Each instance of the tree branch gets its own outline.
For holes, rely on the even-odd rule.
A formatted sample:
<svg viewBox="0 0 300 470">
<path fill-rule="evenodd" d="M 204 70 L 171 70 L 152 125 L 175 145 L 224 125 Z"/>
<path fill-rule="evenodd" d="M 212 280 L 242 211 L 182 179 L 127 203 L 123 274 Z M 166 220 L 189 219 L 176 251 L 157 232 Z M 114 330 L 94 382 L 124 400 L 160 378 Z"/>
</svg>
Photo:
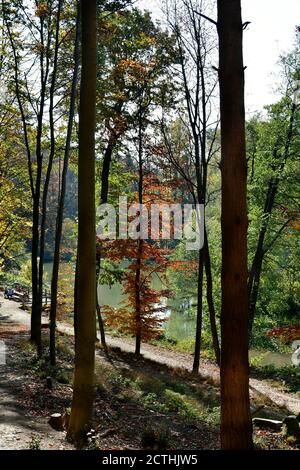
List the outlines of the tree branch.
<svg viewBox="0 0 300 470">
<path fill-rule="evenodd" d="M 218 24 L 216 21 L 202 13 L 198 12 L 195 10 L 193 10 L 194 13 L 200 16 L 213 24 L 214 24 L 217 28 Z"/>
</svg>

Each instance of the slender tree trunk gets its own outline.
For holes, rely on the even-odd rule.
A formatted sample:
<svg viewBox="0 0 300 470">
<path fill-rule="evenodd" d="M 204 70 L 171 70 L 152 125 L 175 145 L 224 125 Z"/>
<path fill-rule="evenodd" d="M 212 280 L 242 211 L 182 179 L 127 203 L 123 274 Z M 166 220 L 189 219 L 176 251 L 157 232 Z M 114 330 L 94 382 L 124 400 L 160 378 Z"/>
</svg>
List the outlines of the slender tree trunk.
<svg viewBox="0 0 300 470">
<path fill-rule="evenodd" d="M 115 144 L 112 138 L 110 138 L 104 154 L 103 165 L 101 176 L 101 204 L 106 204 L 108 199 L 109 181 L 109 177 L 110 169 L 112 154 Z M 103 319 L 101 313 L 101 308 L 99 300 L 98 288 L 100 275 L 101 271 L 101 252 L 98 252 L 96 259 L 96 309 L 101 343 L 105 349 L 107 347 L 106 342 L 104 324 Z"/>
<path fill-rule="evenodd" d="M 137 259 L 136 257 L 137 266 L 135 276 L 135 313 L 136 333 L 136 337 L 135 354 L 140 355 L 141 344 L 142 338 L 141 298 L 141 293 L 140 289 L 141 283 L 141 262 L 143 250 L 143 241 L 141 238 L 137 240 Z M 139 169 L 138 192 L 138 196 L 139 204 L 142 205 L 143 203 L 143 140 L 142 117 L 142 106 L 140 102 L 139 118 L 138 139 L 138 159 Z"/>
<path fill-rule="evenodd" d="M 209 248 L 206 230 L 205 229 L 204 252 L 204 261 L 206 277 L 206 295 L 209 312 L 211 332 L 212 336 L 212 342 L 216 361 L 219 366 L 220 364 L 220 348 L 217 328 L 216 323 L 216 318 L 214 302 L 213 295 L 213 281 L 212 277 L 210 255 Z"/>
<path fill-rule="evenodd" d="M 51 284 L 51 296 L 50 319 L 50 363 L 55 366 L 56 360 L 56 316 L 57 306 L 58 280 L 60 260 L 60 249 L 62 232 L 64 207 L 69 160 L 71 142 L 72 136 L 77 88 L 80 57 L 80 12 L 79 1 L 77 8 L 76 33 L 74 51 L 74 69 L 71 88 L 71 92 L 69 110 L 69 116 L 67 133 L 64 154 L 63 167 L 61 181 L 61 190 L 59 196 L 56 221 L 55 243 Z"/>
<path fill-rule="evenodd" d="M 47 216 L 47 207 L 48 191 L 51 177 L 56 145 L 55 137 L 54 114 L 54 97 L 56 85 L 57 68 L 58 62 L 59 43 L 60 21 L 61 10 L 62 4 L 62 0 L 59 0 L 58 5 L 57 17 L 56 22 L 54 56 L 53 67 L 50 90 L 49 120 L 50 126 L 50 151 L 45 181 L 44 184 L 42 198 L 41 225 L 40 223 L 40 240 L 39 263 L 39 308 L 41 311 L 40 315 L 42 314 L 43 294 L 43 284 L 45 241 L 45 235 Z M 50 361 L 51 361 L 51 323 L 50 325 Z M 55 365 L 55 361 L 50 362 Z"/>
<path fill-rule="evenodd" d="M 115 147 L 116 143 L 115 139 L 111 136 L 108 143 L 104 153 L 103 164 L 101 176 L 101 202 L 102 204 L 107 203 L 108 198 L 109 182 L 110 167 L 111 165 L 112 154 Z"/>
<path fill-rule="evenodd" d="M 101 204 L 106 204 L 108 199 L 109 183 L 109 178 L 112 156 L 114 150 L 116 146 L 120 134 L 116 135 L 114 130 L 110 130 L 110 135 L 107 146 L 104 153 L 103 164 L 101 176 Z M 105 332 L 103 319 L 101 313 L 101 308 L 99 300 L 98 287 L 99 283 L 99 279 L 101 271 L 101 252 L 99 252 L 97 256 L 96 269 L 97 269 L 96 284 L 96 305 L 98 322 L 100 334 L 101 343 L 105 349 L 107 348 L 105 336 Z M 122 109 L 123 103 L 122 101 L 118 101 L 115 105 L 114 109 L 116 113 L 120 114 Z"/>
<path fill-rule="evenodd" d="M 222 449 L 252 449 L 252 427 L 250 411 L 249 390 L 248 337 L 247 255 L 247 214 L 246 191 L 247 178 L 245 145 L 244 76 L 242 41 L 242 33 L 241 4 L 240 0 L 218 0 L 219 67 L 221 122 L 221 142 L 222 160 L 221 164 L 222 184 L 222 295 L 221 328 L 222 341 L 221 354 L 221 441 Z"/>
<path fill-rule="evenodd" d="M 96 92 L 96 70 L 97 48 L 96 34 L 97 16 L 97 0 L 85 0 L 81 2 L 82 28 L 82 64 L 80 98 L 79 125 L 79 151 L 78 186 L 79 190 L 78 199 L 79 207 L 78 244 L 78 302 L 77 337 L 75 355 L 75 372 L 72 407 L 68 432 L 68 437 L 76 441 L 80 441 L 84 437 L 92 418 L 94 395 L 95 330 L 96 268 L 96 250 L 95 203 L 95 114 Z"/>
<path fill-rule="evenodd" d="M 38 262 L 40 242 L 40 214 L 41 192 L 43 165 L 43 159 L 42 144 L 44 112 L 45 108 L 47 85 L 49 73 L 50 54 L 49 53 L 51 46 L 51 35 L 49 29 L 48 32 L 46 45 L 44 39 L 44 18 L 40 17 L 40 27 L 39 29 L 41 45 L 40 62 L 40 103 L 37 121 L 36 146 L 36 167 L 35 194 L 33 202 L 33 216 L 32 239 L 32 300 L 31 323 L 31 340 L 37 345 L 37 352 L 40 357 L 42 353 L 41 328 L 41 308 L 40 277 Z"/>
<path fill-rule="evenodd" d="M 76 349 L 77 336 L 78 328 L 77 324 L 78 318 L 78 249 L 76 252 L 76 261 L 75 270 L 74 289 L 74 308 L 73 306 L 74 314 L 74 319 L 73 317 L 74 325 L 73 323 L 74 331 L 75 347 Z"/>
<path fill-rule="evenodd" d="M 107 349 L 105 334 L 104 324 L 101 313 L 101 309 L 99 301 L 98 290 L 99 280 L 101 265 L 101 255 L 99 252 L 96 257 L 96 308 L 98 323 L 100 334 L 100 338 L 102 346 L 106 349 Z"/>
<path fill-rule="evenodd" d="M 135 311 L 136 331 L 135 355 L 140 355 L 142 335 L 141 326 L 141 298 L 140 294 L 141 274 L 141 260 L 143 248 L 143 240 L 139 238 L 138 242 L 137 257 L 137 267 L 135 275 Z"/>
<path fill-rule="evenodd" d="M 280 175 L 284 168 L 289 155 L 290 147 L 293 135 L 295 118 L 296 104 L 292 104 L 291 112 L 283 154 L 281 156 L 281 160 L 278 166 L 275 165 L 280 155 L 279 155 L 278 143 L 276 143 L 273 151 L 274 169 L 277 175 L 272 177 L 269 182 L 267 191 L 262 219 L 262 226 L 259 235 L 256 249 L 249 275 L 248 282 L 249 314 L 249 332 L 251 335 L 254 321 L 256 307 L 259 291 L 260 280 L 264 258 L 266 251 L 264 245 L 266 236 L 268 229 L 270 216 L 273 210 L 280 180 Z"/>
<path fill-rule="evenodd" d="M 41 334 L 41 316 L 39 310 L 39 294 L 38 283 L 39 279 L 38 272 L 38 260 L 39 238 L 39 194 L 36 194 L 33 201 L 32 228 L 32 235 L 31 258 L 31 271 L 32 293 L 31 321 L 31 341 L 35 344 L 37 348 L 37 353 L 40 357 L 42 353 Z"/>
<path fill-rule="evenodd" d="M 203 269 L 204 253 L 202 248 L 198 253 L 198 268 L 197 291 L 197 309 L 196 326 L 195 345 L 194 354 L 193 369 L 193 373 L 197 374 L 199 370 L 200 360 L 201 343 L 202 333 L 202 311 L 203 303 L 202 299 L 203 295 Z"/>
<path fill-rule="evenodd" d="M 31 253 L 31 269 L 32 291 L 31 324 L 31 341 L 36 344 L 38 357 L 42 354 L 41 333 L 41 318 L 39 314 L 38 275 L 38 260 L 39 238 L 39 208 L 40 198 L 41 168 L 40 159 L 41 155 L 40 148 L 40 142 L 42 119 L 43 114 L 45 89 L 43 78 L 41 81 L 41 97 L 38 124 L 36 152 L 37 162 L 37 167 L 36 178 L 34 182 L 33 162 L 30 144 L 28 125 L 26 121 L 26 113 L 23 104 L 23 98 L 19 82 L 19 59 L 17 51 L 17 47 L 11 29 L 11 23 L 9 20 L 9 13 L 4 2 L 2 2 L 2 10 L 4 23 L 7 29 L 9 41 L 11 46 L 14 62 L 14 79 L 15 91 L 22 122 L 25 146 L 27 155 L 28 173 L 32 199 L 32 230 Z"/>
</svg>

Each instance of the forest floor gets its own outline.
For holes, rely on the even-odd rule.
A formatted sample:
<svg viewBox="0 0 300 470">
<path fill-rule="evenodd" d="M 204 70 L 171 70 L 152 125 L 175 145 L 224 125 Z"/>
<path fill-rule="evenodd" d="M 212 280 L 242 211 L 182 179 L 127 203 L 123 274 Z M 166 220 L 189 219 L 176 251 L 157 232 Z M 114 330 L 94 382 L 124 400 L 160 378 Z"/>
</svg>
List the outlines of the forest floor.
<svg viewBox="0 0 300 470">
<path fill-rule="evenodd" d="M 134 342 L 127 338 L 108 337 L 109 354 L 97 346 L 96 375 L 97 387 L 94 424 L 95 432 L 89 437 L 89 448 L 108 449 L 168 448 L 177 449 L 219 449 L 219 368 L 210 361 L 203 359 L 200 366 L 200 375 L 196 377 L 190 373 L 192 362 L 192 356 L 149 345 L 142 345 L 142 358 L 136 358 L 133 353 Z M 59 366 L 55 372 L 42 361 L 36 361 L 33 349 L 27 341 L 31 317 L 14 302 L 5 300 L 0 296 L 0 340 L 5 341 L 7 352 L 7 364 L 0 366 L 0 449 L 22 449 L 26 448 L 63 449 L 73 448 L 65 441 L 65 433 L 54 431 L 47 422 L 53 412 L 63 413 L 69 410 L 72 394 L 71 381 L 73 365 L 72 349 L 73 329 L 63 323 L 58 326 Z M 300 410 L 300 397 L 287 392 L 283 384 L 251 377 L 250 390 L 253 410 L 262 407 L 256 416 L 266 416 L 280 419 L 290 414 L 298 414 Z M 255 429 L 255 441 L 258 448 L 292 448 L 278 433 L 263 431 Z M 53 389 L 47 389 L 46 376 L 53 376 Z"/>
</svg>

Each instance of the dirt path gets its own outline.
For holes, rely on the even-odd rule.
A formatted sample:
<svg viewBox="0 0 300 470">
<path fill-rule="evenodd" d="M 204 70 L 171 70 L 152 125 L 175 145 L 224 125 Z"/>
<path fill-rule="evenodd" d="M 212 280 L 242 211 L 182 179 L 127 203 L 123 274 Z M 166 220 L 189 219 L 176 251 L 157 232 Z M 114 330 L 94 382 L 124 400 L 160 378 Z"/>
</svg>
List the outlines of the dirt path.
<svg viewBox="0 0 300 470">
<path fill-rule="evenodd" d="M 265 381 L 252 378 L 250 380 L 250 391 L 251 395 L 266 397 L 280 407 L 284 407 L 292 413 L 296 414 L 300 413 L 300 398 L 295 394 L 288 393 L 283 390 L 274 387 Z M 188 354 L 180 353 L 147 344 L 143 344 L 141 348 L 142 355 L 146 358 L 159 363 L 168 365 L 170 367 L 191 370 L 192 366 L 192 356 Z M 6 300 L 1 297 L 2 306 L 0 313 L 12 321 L 16 321 L 28 326 L 30 325 L 30 318 L 27 312 L 22 311 L 15 302 Z M 134 340 L 126 338 L 118 338 L 107 336 L 107 342 L 109 346 L 117 347 L 126 352 L 134 352 Z M 219 381 L 219 371 L 218 367 L 209 361 L 202 359 L 200 365 L 200 372 L 202 376 L 214 379 L 215 381 Z M 67 334 L 73 335 L 73 328 L 65 324 L 58 324 L 58 330 Z"/>
<path fill-rule="evenodd" d="M 26 410 L 18 403 L 18 395 L 20 391 L 22 382 L 24 378 L 17 372 L 8 365 L 0 365 L 0 450 L 9 450 L 30 449 L 34 445 L 44 450 L 57 450 L 71 448 L 66 442 L 64 433 L 56 432 L 49 426 L 47 418 L 35 417 L 29 416 Z M 12 350 L 9 347 L 8 351 L 11 355 Z"/>
<path fill-rule="evenodd" d="M 14 450 L 36 448 L 40 448 L 44 450 L 59 449 L 71 449 L 72 447 L 66 443 L 64 433 L 56 432 L 49 426 L 47 418 L 43 418 L 38 416 L 30 416 L 27 409 L 22 406 L 20 398 L 22 397 L 26 378 L 23 371 L 12 365 L 15 361 L 16 357 L 20 352 L 14 345 L 13 338 L 27 331 L 30 322 L 21 310 L 12 302 L 4 301 L 1 297 L 2 306 L 0 309 L 0 340 L 5 343 L 5 364 L 0 364 L 0 450 Z M 0 359 L 4 358 L 3 352 Z"/>
</svg>

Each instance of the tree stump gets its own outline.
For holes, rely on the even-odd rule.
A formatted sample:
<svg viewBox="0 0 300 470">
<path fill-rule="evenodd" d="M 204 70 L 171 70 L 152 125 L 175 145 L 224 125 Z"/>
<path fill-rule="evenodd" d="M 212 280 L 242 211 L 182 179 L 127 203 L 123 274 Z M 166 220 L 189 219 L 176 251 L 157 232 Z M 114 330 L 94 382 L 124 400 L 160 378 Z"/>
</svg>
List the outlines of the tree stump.
<svg viewBox="0 0 300 470">
<path fill-rule="evenodd" d="M 56 413 L 52 414 L 48 422 L 49 425 L 54 429 L 58 431 L 64 431 L 64 420 L 63 416 L 59 413 Z"/>
<path fill-rule="evenodd" d="M 300 427 L 299 422 L 296 416 L 287 416 L 283 421 L 283 425 L 282 432 L 285 437 L 292 437 L 300 441 Z"/>
</svg>

